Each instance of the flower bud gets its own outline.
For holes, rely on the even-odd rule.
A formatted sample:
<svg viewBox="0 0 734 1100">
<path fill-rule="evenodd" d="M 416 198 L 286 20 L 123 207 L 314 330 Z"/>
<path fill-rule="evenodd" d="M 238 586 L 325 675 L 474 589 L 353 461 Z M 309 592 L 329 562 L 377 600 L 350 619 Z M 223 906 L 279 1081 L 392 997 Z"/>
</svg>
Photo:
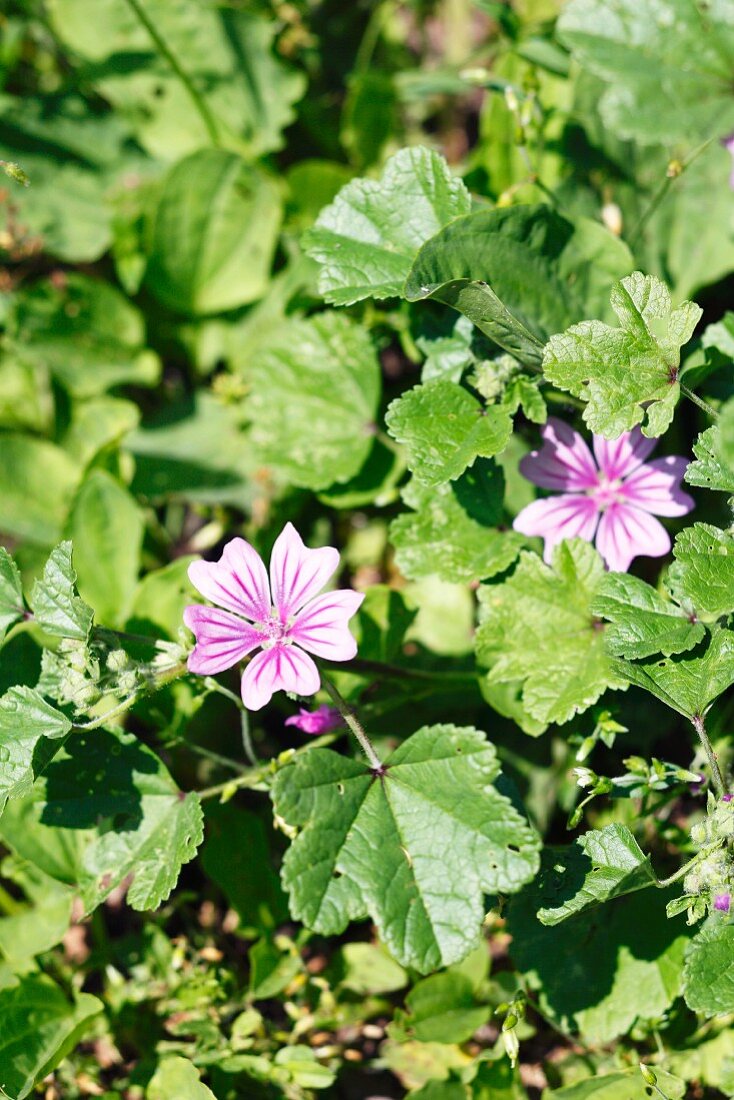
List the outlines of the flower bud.
<svg viewBox="0 0 734 1100">
<path fill-rule="evenodd" d="M 639 1068 L 643 1078 L 648 1085 L 653 1086 L 657 1085 L 657 1076 L 648 1066 L 643 1063 L 639 1063 Z"/>
</svg>

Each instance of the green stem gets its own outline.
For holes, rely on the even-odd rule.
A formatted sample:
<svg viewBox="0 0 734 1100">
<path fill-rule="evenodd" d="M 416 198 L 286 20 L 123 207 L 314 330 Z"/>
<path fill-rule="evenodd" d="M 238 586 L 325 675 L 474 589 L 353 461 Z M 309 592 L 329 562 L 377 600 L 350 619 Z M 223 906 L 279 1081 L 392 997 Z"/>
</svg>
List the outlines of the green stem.
<svg viewBox="0 0 734 1100">
<path fill-rule="evenodd" d="M 694 866 L 705 858 L 721 844 L 716 844 L 700 850 L 692 858 L 679 868 L 676 872 L 664 879 L 657 879 L 655 885 L 659 888 L 665 888 L 685 877 Z"/>
<path fill-rule="evenodd" d="M 706 732 L 703 717 L 696 715 L 691 720 L 693 725 L 698 735 L 707 758 L 711 770 L 713 785 L 718 798 L 722 798 L 727 792 L 725 783 L 717 759 L 710 741 Z"/>
<path fill-rule="evenodd" d="M 476 684 L 479 678 L 476 672 L 465 672 L 453 670 L 434 670 L 411 669 L 362 658 L 355 658 L 350 663 L 350 667 L 359 672 L 373 673 L 384 677 L 428 681 L 435 683 L 443 681 L 451 681 L 457 683 Z"/>
<path fill-rule="evenodd" d="M 132 693 L 117 705 L 102 715 L 87 722 L 72 722 L 72 728 L 79 730 L 89 730 L 98 728 L 125 712 L 135 703 L 138 698 L 148 690 L 156 690 L 187 672 L 187 664 L 184 660 L 173 665 L 156 676 L 155 685 L 151 687 L 147 685 L 141 685 Z"/>
<path fill-rule="evenodd" d="M 208 759 L 224 768 L 241 773 L 247 770 L 242 764 L 203 746 L 184 740 L 182 740 L 178 743 L 193 753 Z"/>
<path fill-rule="evenodd" d="M 718 412 L 710 405 L 696 394 L 688 387 L 681 383 L 679 383 L 680 392 L 685 396 L 715 421 L 719 418 Z"/>
<path fill-rule="evenodd" d="M 236 705 L 240 712 L 242 744 L 245 755 L 252 767 L 259 767 L 260 763 L 254 750 L 249 723 L 249 715 L 240 697 L 220 684 L 212 677 L 206 677 L 205 685 L 209 690 L 220 694 L 227 698 Z"/>
<path fill-rule="evenodd" d="M 384 773 L 384 766 L 352 708 L 341 695 L 336 687 L 326 676 L 322 674 L 322 682 L 350 730 L 354 735 L 368 760 L 373 771 L 380 775 Z"/>
<path fill-rule="evenodd" d="M 257 787 L 266 777 L 268 768 L 263 767 L 255 769 L 249 769 L 240 776 L 197 792 L 201 800 L 219 796 L 226 793 L 233 792 L 237 789 Z"/>
<path fill-rule="evenodd" d="M 125 0 L 150 36 L 159 52 L 166 60 L 187 91 L 202 120 L 213 145 L 218 147 L 221 143 L 217 124 L 206 102 L 194 85 L 192 79 L 185 71 L 144 9 L 140 0 Z"/>
<path fill-rule="evenodd" d="M 639 218 L 629 235 L 627 242 L 631 247 L 636 244 L 646 225 L 665 197 L 674 180 L 679 178 L 683 173 L 711 143 L 713 139 L 708 139 L 697 147 L 681 162 L 677 171 L 671 172 L 669 168 L 665 176 L 653 194 L 647 207 Z"/>
</svg>

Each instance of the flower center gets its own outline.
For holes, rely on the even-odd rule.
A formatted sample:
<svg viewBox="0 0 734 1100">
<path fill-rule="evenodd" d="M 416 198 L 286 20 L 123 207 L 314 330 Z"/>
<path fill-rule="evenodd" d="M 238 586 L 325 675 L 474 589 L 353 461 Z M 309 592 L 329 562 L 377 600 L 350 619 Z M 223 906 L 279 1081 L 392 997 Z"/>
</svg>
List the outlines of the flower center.
<svg viewBox="0 0 734 1100">
<path fill-rule="evenodd" d="M 286 645 L 291 644 L 291 639 L 289 635 L 291 625 L 290 621 L 284 623 L 276 614 L 271 614 L 269 618 L 256 624 L 256 628 L 265 635 L 262 645 L 264 650 L 270 649 L 277 645 Z"/>
<path fill-rule="evenodd" d="M 621 479 L 611 480 L 599 473 L 597 485 L 588 490 L 588 495 L 592 497 L 596 504 L 599 511 L 604 511 L 613 504 L 624 501 L 625 498 L 622 489 L 623 483 Z"/>
</svg>

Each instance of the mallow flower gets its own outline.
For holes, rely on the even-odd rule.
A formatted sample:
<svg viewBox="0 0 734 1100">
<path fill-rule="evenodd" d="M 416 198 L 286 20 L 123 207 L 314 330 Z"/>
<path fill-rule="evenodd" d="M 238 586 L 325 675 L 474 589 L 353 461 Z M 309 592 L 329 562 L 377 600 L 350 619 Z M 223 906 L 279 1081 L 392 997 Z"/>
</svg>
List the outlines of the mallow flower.
<svg viewBox="0 0 734 1100">
<path fill-rule="evenodd" d="M 347 624 L 362 603 L 363 595 L 349 589 L 319 594 L 340 563 L 338 551 L 330 547 L 307 549 L 292 524 L 288 523 L 274 543 L 269 572 L 253 547 L 241 537 L 228 541 L 218 562 L 196 561 L 189 566 L 188 574 L 194 586 L 207 599 L 219 606 L 191 605 L 184 610 L 184 623 L 194 634 L 197 642 L 188 660 L 189 672 L 210 676 L 235 665 L 257 650 L 242 674 L 241 692 L 244 705 L 254 712 L 267 704 L 275 691 L 282 690 L 301 696 L 314 695 L 320 688 L 320 674 L 310 654 L 334 662 L 351 660 L 358 648 Z"/>
<path fill-rule="evenodd" d="M 343 719 L 337 708 L 324 704 L 312 711 L 302 707 L 298 709 L 300 714 L 291 716 L 285 720 L 285 726 L 293 726 L 308 734 L 317 735 L 332 731 L 343 724 Z"/>
<path fill-rule="evenodd" d="M 521 459 L 520 470 L 527 479 L 542 488 L 560 491 L 560 495 L 536 500 L 521 510 L 514 522 L 514 528 L 524 534 L 543 537 L 545 541 L 545 561 L 550 560 L 554 546 L 563 539 L 577 537 L 593 542 L 610 570 L 624 572 L 638 555 L 654 557 L 665 555 L 671 547 L 670 536 L 655 516 L 681 516 L 694 508 L 694 500 L 679 487 L 688 462 L 682 456 L 670 456 L 646 462 L 657 441 L 643 436 L 638 427 L 612 441 L 593 435 L 593 455 L 583 438 L 566 423 L 551 417 L 541 431 L 543 446 Z"/>
</svg>

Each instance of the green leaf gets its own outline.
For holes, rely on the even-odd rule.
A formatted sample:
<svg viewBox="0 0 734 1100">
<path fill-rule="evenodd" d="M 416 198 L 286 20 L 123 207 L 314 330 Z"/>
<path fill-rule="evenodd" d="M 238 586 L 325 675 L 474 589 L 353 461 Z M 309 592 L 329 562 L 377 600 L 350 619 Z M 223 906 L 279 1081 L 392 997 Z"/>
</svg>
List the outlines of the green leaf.
<svg viewBox="0 0 734 1100">
<path fill-rule="evenodd" d="M 514 892 L 536 872 L 538 838 L 507 799 L 490 785 L 499 773 L 495 750 L 477 730 L 450 726 L 425 727 L 404 741 L 386 761 L 384 775 L 378 777 L 365 764 L 324 749 L 313 749 L 277 774 L 271 791 L 276 813 L 299 831 L 283 863 L 283 882 L 290 895 L 292 916 L 323 935 L 342 932 L 350 920 L 372 917 L 387 948 L 401 964 L 414 966 L 421 974 L 461 959 L 477 944 L 483 912 L 483 893 Z M 437 849 L 451 852 L 451 861 L 435 860 Z"/>
<path fill-rule="evenodd" d="M 106 626 L 121 627 L 129 612 L 140 569 L 140 558 L 144 528 L 143 516 L 134 499 L 122 485 L 103 469 L 93 469 L 83 482 L 72 508 L 68 528 L 74 547 L 74 561 L 78 574 L 78 586 L 81 594 L 94 608 L 98 621 Z"/>
<path fill-rule="evenodd" d="M 608 652 L 615 656 L 631 659 L 647 657 L 660 652 L 667 656 L 688 650 L 702 640 L 706 628 L 685 610 L 677 606 L 643 581 L 629 574 L 609 573 L 603 577 L 591 604 L 593 614 L 605 619 L 610 623 L 605 630 L 605 641 Z"/>
<path fill-rule="evenodd" d="M 407 995 L 405 1003 L 407 1012 L 397 1010 L 388 1031 L 391 1038 L 400 1040 L 415 1039 L 422 1041 L 446 1043 L 461 1043 L 470 1039 L 476 1030 L 487 1022 L 491 1010 L 489 1006 L 477 1003 L 472 983 L 465 975 L 453 972 L 447 972 L 431 976 L 417 983 Z"/>
<path fill-rule="evenodd" d="M 714 425 L 701 433 L 693 445 L 693 451 L 697 459 L 689 464 L 683 478 L 691 485 L 734 494 L 734 463 L 725 457 L 719 425 Z"/>
<path fill-rule="evenodd" d="M 702 7 L 693 0 L 620 0 L 612 6 L 602 0 L 574 0 L 565 6 L 557 27 L 562 42 L 572 50 L 581 64 L 608 84 L 599 105 L 605 126 L 621 137 L 653 145 L 688 141 L 696 145 L 711 137 L 724 137 L 734 130 L 734 104 L 731 93 L 731 58 L 734 47 L 734 15 L 727 4 Z"/>
<path fill-rule="evenodd" d="M 710 916 L 689 944 L 685 959 L 683 992 L 686 1003 L 692 1011 L 703 1013 L 707 1017 L 734 1012 L 734 924 L 716 912 Z"/>
<path fill-rule="evenodd" d="M 176 312 L 200 315 L 231 309 L 258 299 L 266 291 L 281 218 L 281 203 L 278 186 L 259 170 L 248 165 L 236 154 L 222 150 L 206 149 L 192 154 L 174 166 L 167 177 L 152 219 L 145 285 L 165 305 Z"/>
<path fill-rule="evenodd" d="M 625 825 L 611 824 L 600 830 L 591 830 L 568 847 L 555 853 L 553 865 L 548 869 L 537 886 L 546 903 L 537 911 L 538 920 L 545 925 L 556 925 L 577 913 L 615 898 L 654 885 L 657 881 L 648 856 L 644 855 L 631 832 Z"/>
<path fill-rule="evenodd" d="M 438 379 L 412 388 L 389 405 L 385 418 L 390 434 L 406 447 L 409 467 L 419 481 L 428 486 L 436 486 L 456 478 L 479 456 L 490 457 L 503 450 L 511 434 L 512 422 L 509 413 L 501 406 L 483 407 L 466 389 L 446 379 Z"/>
<path fill-rule="evenodd" d="M 56 740 L 68 734 L 71 728 L 71 723 L 66 716 L 51 706 L 33 689 L 19 686 L 10 688 L 0 699 L 0 814 L 9 798 L 17 798 L 29 794 L 34 781 L 34 754 L 39 741 L 43 737 Z"/>
<path fill-rule="evenodd" d="M 405 295 L 411 302 L 431 298 L 449 304 L 469 318 L 478 329 L 525 364 L 538 367 L 542 358 L 542 343 L 551 335 L 592 311 L 603 310 L 612 283 L 630 270 L 634 263 L 627 247 L 596 223 L 584 218 L 572 223 L 545 205 L 521 205 L 504 209 L 482 210 L 457 219 L 426 243 L 417 256 L 406 281 Z"/>
<path fill-rule="evenodd" d="M 347 184 L 304 237 L 304 246 L 308 254 L 321 264 L 319 291 L 329 304 L 349 305 L 368 297 L 385 298 L 400 295 L 414 257 L 421 245 L 455 217 L 468 213 L 471 207 L 470 197 L 461 180 L 452 175 L 445 161 L 439 154 L 422 147 L 405 148 L 388 160 L 380 181 L 358 179 Z"/>
<path fill-rule="evenodd" d="M 130 733 L 98 729 L 89 732 L 75 731 L 49 765 L 27 799 L 9 801 L 2 822 L 3 837 L 15 852 L 37 860 L 37 852 L 61 834 L 66 838 L 66 846 L 74 855 L 71 867 L 39 864 L 50 875 L 62 874 L 81 896 L 85 912 L 92 912 L 126 876 L 133 876 L 126 899 L 135 910 L 157 908 L 169 895 L 175 885 L 182 865 L 192 859 L 203 835 L 201 806 L 197 794 L 180 792 L 161 760 Z"/>
<path fill-rule="evenodd" d="M 159 1064 L 146 1089 L 146 1100 L 216 1100 L 214 1093 L 200 1081 L 200 1075 L 193 1063 L 180 1056 L 167 1056 Z"/>
<path fill-rule="evenodd" d="M 652 658 L 632 664 L 623 660 L 614 661 L 615 671 L 631 683 L 651 693 L 667 705 L 691 720 L 704 714 L 713 701 L 734 682 L 734 633 L 720 627 L 713 627 L 709 641 L 702 642 L 690 652 L 660 659 Z"/>
<path fill-rule="evenodd" d="M 0 482 L 3 488 L 0 498 L 0 530 L 7 535 L 44 547 L 54 544 L 60 538 L 63 525 L 75 490 L 81 478 L 82 470 L 63 450 L 48 441 L 28 436 L 9 432 L 0 434 Z"/>
<path fill-rule="evenodd" d="M 9 627 L 23 619 L 25 612 L 20 573 L 13 559 L 4 547 L 0 547 L 0 642 L 2 642 Z"/>
<path fill-rule="evenodd" d="M 13 882 L 16 887 L 22 888 L 27 898 L 27 903 L 16 902 L 12 913 L 0 917 L 0 957 L 6 967 L 16 975 L 32 971 L 34 957 L 49 950 L 62 940 L 70 925 L 73 897 L 72 891 L 66 886 L 56 882 L 27 860 L 20 860 L 8 855 L 2 862 L 2 875 L 4 880 Z"/>
<path fill-rule="evenodd" d="M 512 576 L 501 584 L 480 587 L 481 623 L 475 640 L 478 662 L 489 667 L 488 684 L 522 681 L 522 705 L 532 717 L 547 724 L 554 722 L 562 723 L 588 708 L 609 688 L 620 688 L 624 683 L 605 653 L 603 630 L 599 629 L 590 608 L 604 574 L 603 561 L 591 545 L 578 539 L 562 541 L 554 550 L 552 567 L 546 566 L 535 553 L 523 552 Z"/>
<path fill-rule="evenodd" d="M 70 419 L 62 440 L 65 451 L 82 466 L 87 467 L 101 452 L 111 449 L 116 449 L 125 437 L 138 426 L 141 411 L 134 402 L 117 397 L 103 396 L 86 400 L 75 401 L 72 408 Z"/>
<path fill-rule="evenodd" d="M 644 1080 L 638 1068 L 627 1071 L 598 1075 L 580 1080 L 573 1084 L 546 1093 L 546 1100 L 588 1100 L 592 1097 L 596 1100 L 651 1100 L 651 1095 L 657 1095 Z M 686 1085 L 684 1081 L 661 1069 L 656 1065 L 654 1071 L 660 1088 L 669 1100 L 682 1100 L 686 1092 Z"/>
<path fill-rule="evenodd" d="M 357 641 L 360 657 L 389 664 L 401 654 L 406 632 L 416 618 L 416 610 L 407 603 L 402 593 L 386 585 L 373 585 L 368 590 L 355 618 L 351 621 L 350 630 Z"/>
<path fill-rule="evenodd" d="M 2 1084 L 7 1094 L 17 1100 L 24 1100 L 33 1090 L 34 1086 L 56 1067 L 89 1029 L 91 1020 L 103 1010 L 103 1004 L 98 998 L 86 993 L 79 993 L 70 1002 L 61 988 L 44 975 L 28 975 L 22 977 L 15 987 L 0 990 L 0 1017 L 4 1021 L 0 1044 L 0 1063 L 3 1077 Z"/>
<path fill-rule="evenodd" d="M 669 571 L 669 580 L 676 596 L 684 595 L 699 613 L 716 618 L 734 612 L 734 537 L 728 532 L 708 524 L 697 523 L 677 534 L 674 547 L 675 562 Z"/>
<path fill-rule="evenodd" d="M 317 490 L 348 481 L 361 469 L 372 447 L 375 419 L 380 393 L 380 367 L 369 333 L 346 317 L 329 310 L 304 321 L 292 321 L 280 326 L 273 339 L 256 353 L 247 371 L 252 385 L 248 409 L 253 422 L 252 439 L 262 463 L 268 463 L 284 474 L 292 484 Z"/>
<path fill-rule="evenodd" d="M 512 936 L 511 957 L 532 991 L 537 991 L 539 1010 L 566 1029 L 578 1030 L 587 1041 L 604 1044 L 628 1032 L 636 1020 L 656 1019 L 670 1007 L 680 992 L 684 950 L 689 936 L 682 918 L 667 919 L 665 909 L 671 891 L 647 890 L 620 897 L 581 912 L 551 927 L 540 922 L 537 913 L 549 899 L 542 889 L 559 854 L 557 848 L 544 849 L 541 876 L 509 904 L 508 929 Z"/>
<path fill-rule="evenodd" d="M 123 384 L 154 387 L 160 379 L 161 365 L 156 353 L 145 349 L 145 327 L 142 315 L 113 285 L 71 271 L 60 286 L 50 280 L 42 280 L 24 289 L 15 297 L 9 321 L 9 335 L 22 351 L 23 357 L 47 369 L 75 397 L 96 396 L 115 386 Z"/>
<path fill-rule="evenodd" d="M 390 540 L 396 550 L 396 564 L 404 576 L 412 579 L 434 574 L 448 581 L 468 581 L 485 579 L 506 570 L 516 558 L 525 540 L 516 532 L 496 530 L 502 515 L 502 496 L 504 485 L 500 468 L 486 460 L 478 460 L 455 481 L 432 488 L 412 480 L 403 492 L 404 502 L 415 511 L 398 516 L 390 525 Z"/>
<path fill-rule="evenodd" d="M 31 601 L 35 619 L 45 632 L 52 635 L 86 641 L 92 624 L 94 612 L 78 595 L 76 589 L 76 574 L 72 561 L 72 545 L 70 541 L 64 541 L 52 551 L 45 566 L 42 578 L 35 581 Z"/>
<path fill-rule="evenodd" d="M 360 942 L 348 942 L 341 949 L 341 956 L 345 970 L 341 985 L 358 995 L 391 993 L 403 988 L 409 983 L 408 974 L 399 964 L 395 962 L 384 948 L 376 944 Z"/>
<path fill-rule="evenodd" d="M 680 348 L 689 340 L 703 311 L 695 304 L 687 301 L 672 311 L 670 295 L 660 279 L 635 272 L 612 288 L 611 303 L 622 327 L 612 328 L 600 321 L 584 321 L 551 338 L 546 346 L 543 359 L 543 370 L 549 381 L 586 402 L 583 417 L 591 430 L 612 440 L 641 422 L 643 434 L 651 437 L 661 435 L 670 424 L 679 395 Z"/>
</svg>

